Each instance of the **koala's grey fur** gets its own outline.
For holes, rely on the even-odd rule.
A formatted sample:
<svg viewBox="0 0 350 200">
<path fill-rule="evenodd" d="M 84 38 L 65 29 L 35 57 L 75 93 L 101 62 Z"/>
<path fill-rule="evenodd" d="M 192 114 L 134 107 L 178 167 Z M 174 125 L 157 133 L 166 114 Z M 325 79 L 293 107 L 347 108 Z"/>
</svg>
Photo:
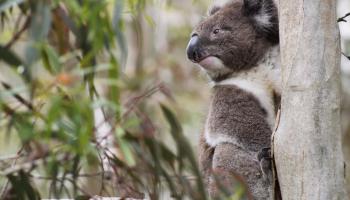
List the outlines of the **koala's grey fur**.
<svg viewBox="0 0 350 200">
<path fill-rule="evenodd" d="M 271 169 L 262 169 L 264 163 L 260 163 L 258 159 L 258 154 L 263 148 L 270 147 L 270 138 L 272 131 L 267 119 L 267 113 L 254 95 L 247 92 L 234 85 L 220 85 L 214 86 L 212 100 L 210 107 L 210 113 L 207 118 L 207 124 L 209 131 L 205 133 L 210 135 L 210 137 L 219 138 L 224 138 L 213 146 L 209 145 L 210 141 L 202 138 L 200 159 L 202 170 L 207 179 L 206 182 L 210 189 L 209 192 L 211 196 L 216 196 L 216 185 L 211 174 L 212 170 L 216 171 L 221 168 L 221 173 L 227 169 L 227 174 L 221 177 L 229 176 L 231 172 L 243 179 L 249 188 L 252 196 L 256 199 L 270 199 L 272 190 L 272 177 Z M 230 188 L 229 182 L 225 184 Z"/>
<path fill-rule="evenodd" d="M 271 128 L 267 121 L 267 113 L 258 100 L 254 95 L 247 92 L 234 85 L 218 85 L 213 87 L 213 95 L 210 107 L 210 113 L 207 119 L 207 127 L 211 138 L 221 138 L 219 137 L 228 138 L 228 143 L 229 142 L 248 151 L 255 152 L 259 152 L 264 147 L 270 147 L 270 141 L 266 138 L 269 138 L 271 134 Z"/>
<path fill-rule="evenodd" d="M 189 59 L 198 64 L 205 70 L 214 84 L 212 91 L 212 98 L 204 130 L 200 142 L 200 164 L 210 197 L 219 197 L 220 192 L 218 186 L 217 179 L 221 180 L 226 189 L 232 190 L 234 182 L 232 177 L 243 181 L 247 186 L 252 199 L 272 199 L 272 183 L 271 158 L 268 157 L 273 126 L 279 104 L 281 90 L 280 85 L 279 46 L 277 8 L 272 0 L 235 0 L 222 6 L 211 9 L 210 15 L 199 24 L 193 32 L 187 51 Z"/>
</svg>

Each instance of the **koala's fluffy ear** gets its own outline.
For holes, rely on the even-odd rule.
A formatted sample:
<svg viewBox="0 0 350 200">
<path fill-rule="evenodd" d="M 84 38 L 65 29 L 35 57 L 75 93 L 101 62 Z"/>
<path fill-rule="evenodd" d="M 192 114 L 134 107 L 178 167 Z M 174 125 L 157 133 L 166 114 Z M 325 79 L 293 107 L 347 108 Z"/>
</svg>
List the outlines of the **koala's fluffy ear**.
<svg viewBox="0 0 350 200">
<path fill-rule="evenodd" d="M 210 7 L 208 11 L 208 15 L 210 16 L 213 15 L 221 9 L 221 7 L 219 6 L 213 5 L 215 6 Z"/>
<path fill-rule="evenodd" d="M 269 40 L 274 43 L 278 43 L 279 41 L 278 15 L 277 8 L 273 0 L 244 0 L 244 5 L 243 10 L 244 14 L 250 17 L 254 23 L 254 24 L 259 32 L 265 36 Z"/>
<path fill-rule="evenodd" d="M 213 0 L 213 4 L 212 2 L 210 9 L 209 7 L 208 14 L 209 16 L 213 15 L 222 8 L 226 5 L 233 2 L 231 1 L 233 0 Z"/>
</svg>

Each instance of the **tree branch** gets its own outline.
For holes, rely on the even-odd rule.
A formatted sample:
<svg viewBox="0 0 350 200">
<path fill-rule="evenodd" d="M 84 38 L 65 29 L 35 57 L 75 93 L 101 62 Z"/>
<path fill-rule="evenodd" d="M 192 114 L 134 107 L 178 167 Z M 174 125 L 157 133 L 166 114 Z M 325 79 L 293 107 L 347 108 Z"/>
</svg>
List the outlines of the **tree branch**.
<svg viewBox="0 0 350 200">
<path fill-rule="evenodd" d="M 348 21 L 344 19 L 347 18 L 349 15 L 350 17 L 350 13 L 347 13 L 347 14 L 340 18 L 339 17 L 337 21 L 338 23 L 341 22 L 346 22 Z"/>
<path fill-rule="evenodd" d="M 32 18 L 28 17 L 27 18 L 22 27 L 19 31 L 15 33 L 15 34 L 12 38 L 5 46 L 6 49 L 8 49 L 16 42 L 29 26 L 31 20 L 30 19 Z"/>
<path fill-rule="evenodd" d="M 28 101 L 20 95 L 16 93 L 13 93 L 13 97 L 19 102 L 28 108 L 29 110 L 34 111 L 34 107 L 31 102 Z M 12 87 L 8 84 L 2 81 L 1 80 L 1 85 L 8 91 L 12 91 Z"/>
<path fill-rule="evenodd" d="M 344 53 L 342 52 L 343 57 L 344 56 L 349 60 L 350 60 L 350 56 L 348 56 Z"/>
</svg>

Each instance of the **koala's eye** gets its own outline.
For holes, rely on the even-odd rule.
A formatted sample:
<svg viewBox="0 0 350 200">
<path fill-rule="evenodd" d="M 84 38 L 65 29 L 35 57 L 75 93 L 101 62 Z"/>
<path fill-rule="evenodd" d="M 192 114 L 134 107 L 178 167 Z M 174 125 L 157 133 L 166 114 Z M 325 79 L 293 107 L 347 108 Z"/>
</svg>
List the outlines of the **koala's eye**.
<svg viewBox="0 0 350 200">
<path fill-rule="evenodd" d="M 212 32 L 215 34 L 218 34 L 220 31 L 220 29 L 216 29 Z"/>
</svg>

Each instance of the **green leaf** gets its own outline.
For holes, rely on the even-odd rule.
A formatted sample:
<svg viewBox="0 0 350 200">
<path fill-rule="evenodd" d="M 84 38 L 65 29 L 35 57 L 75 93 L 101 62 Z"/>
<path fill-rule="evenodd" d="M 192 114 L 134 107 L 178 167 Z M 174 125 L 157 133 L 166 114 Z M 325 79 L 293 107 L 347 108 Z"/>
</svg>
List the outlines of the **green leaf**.
<svg viewBox="0 0 350 200">
<path fill-rule="evenodd" d="M 191 167 L 192 172 L 197 176 L 196 182 L 197 180 L 197 188 L 199 192 L 200 198 L 204 200 L 207 199 L 206 193 L 205 191 L 203 182 L 201 178 L 201 174 L 198 167 L 192 148 L 188 141 L 188 140 L 183 134 L 182 128 L 179 122 L 171 110 L 164 105 L 161 105 L 161 110 L 162 108 L 163 113 L 167 120 L 171 128 L 171 134 L 177 145 L 177 149 L 179 154 L 178 156 L 182 158 L 186 158 L 189 162 Z M 182 165 L 182 160 L 180 160 L 180 165 Z"/>
<path fill-rule="evenodd" d="M 117 142 L 120 149 L 123 154 L 125 160 L 128 165 L 129 166 L 131 167 L 136 165 L 136 161 L 134 157 L 132 152 L 131 147 L 124 138 L 125 134 L 125 131 L 121 128 L 116 128 L 116 130 Z"/>
<path fill-rule="evenodd" d="M 128 51 L 125 37 L 122 31 L 121 32 L 122 26 L 122 20 L 121 16 L 123 11 L 123 1 L 116 0 L 118 1 L 115 2 L 113 14 L 113 19 L 112 24 L 113 22 L 113 27 L 119 46 L 121 51 L 121 55 L 120 57 L 122 69 L 125 69 L 126 59 L 128 55 Z"/>
<path fill-rule="evenodd" d="M 149 25 L 153 28 L 156 26 L 155 22 L 151 16 L 146 14 L 144 15 L 145 19 Z"/>
<path fill-rule="evenodd" d="M 22 62 L 16 54 L 11 51 L 11 50 L 4 47 L 0 45 L 0 60 L 2 60 L 8 64 L 12 66 L 18 66 L 22 65 Z"/>
<path fill-rule="evenodd" d="M 161 160 L 163 160 L 167 162 L 171 167 L 174 167 L 174 163 L 176 162 L 177 156 L 167 147 L 163 144 L 159 142 L 153 138 L 152 139 L 146 138 L 145 137 L 145 142 L 150 149 L 154 157 L 159 156 L 161 156 Z M 159 154 L 161 155 L 158 155 Z"/>
<path fill-rule="evenodd" d="M 75 197 L 74 200 L 90 200 L 92 197 L 93 199 L 93 197 L 86 195 L 79 195 Z"/>
<path fill-rule="evenodd" d="M 8 175 L 7 177 L 9 180 L 15 192 L 16 198 L 16 199 L 27 200 L 25 199 L 32 200 L 38 200 L 40 199 L 40 195 L 38 192 L 31 184 L 28 174 L 21 170 L 16 176 L 12 174 Z"/>
<path fill-rule="evenodd" d="M 43 44 L 41 47 L 41 53 L 44 66 L 47 70 L 53 74 L 56 74 L 61 71 L 61 65 L 60 63 L 58 54 L 56 52 L 51 46 Z"/>
<path fill-rule="evenodd" d="M 170 109 L 165 106 L 166 105 L 161 105 L 161 110 L 162 108 L 163 113 L 167 120 L 171 128 L 171 134 L 177 144 L 177 145 L 182 146 L 181 142 L 185 141 L 186 144 L 187 142 L 184 135 L 183 134 L 182 128 L 180 124 L 175 116 Z M 181 151 L 185 150 L 180 148 L 179 150 Z"/>
<path fill-rule="evenodd" d="M 37 44 L 41 41 L 44 41 L 48 35 L 49 31 L 51 27 L 51 10 L 48 4 L 44 2 L 41 1 L 36 4 L 33 15 L 30 25 L 29 30 L 29 36 L 31 40 L 26 50 L 26 63 L 29 67 L 30 66 L 39 58 L 38 48 Z M 28 68 L 26 73 L 30 73 Z"/>
<path fill-rule="evenodd" d="M 30 114 L 17 114 L 17 113 L 13 115 L 11 120 L 14 122 L 14 126 L 17 130 L 19 136 L 22 142 L 25 143 L 29 141 L 34 138 L 35 134 L 33 122 L 31 122 L 30 118 Z"/>
<path fill-rule="evenodd" d="M 39 200 L 41 199 L 39 194 L 33 187 L 30 182 L 30 180 L 28 176 L 28 174 L 23 171 L 20 171 L 19 175 L 22 183 L 23 184 L 23 188 L 29 200 Z"/>
<path fill-rule="evenodd" d="M 10 8 L 23 2 L 25 1 L 23 0 L 0 0 L 0 13 L 3 12 L 9 8 Z"/>
<path fill-rule="evenodd" d="M 111 65 L 110 69 L 109 70 L 109 78 L 113 81 L 117 81 L 119 78 L 119 66 L 117 60 L 111 55 L 110 65 Z M 120 105 L 120 88 L 116 85 L 111 85 L 109 88 L 109 99 L 111 102 L 115 102 L 115 105 Z M 119 120 L 121 116 L 120 109 L 116 109 L 116 119 Z"/>
<path fill-rule="evenodd" d="M 10 174 L 8 175 L 7 176 L 7 177 L 12 186 L 12 189 L 15 191 L 12 193 L 15 193 L 15 197 L 18 199 L 25 199 L 25 195 L 23 189 L 22 184 L 20 180 L 18 180 L 18 177 L 14 175 Z M 11 193 L 10 195 L 12 195 Z"/>
</svg>

